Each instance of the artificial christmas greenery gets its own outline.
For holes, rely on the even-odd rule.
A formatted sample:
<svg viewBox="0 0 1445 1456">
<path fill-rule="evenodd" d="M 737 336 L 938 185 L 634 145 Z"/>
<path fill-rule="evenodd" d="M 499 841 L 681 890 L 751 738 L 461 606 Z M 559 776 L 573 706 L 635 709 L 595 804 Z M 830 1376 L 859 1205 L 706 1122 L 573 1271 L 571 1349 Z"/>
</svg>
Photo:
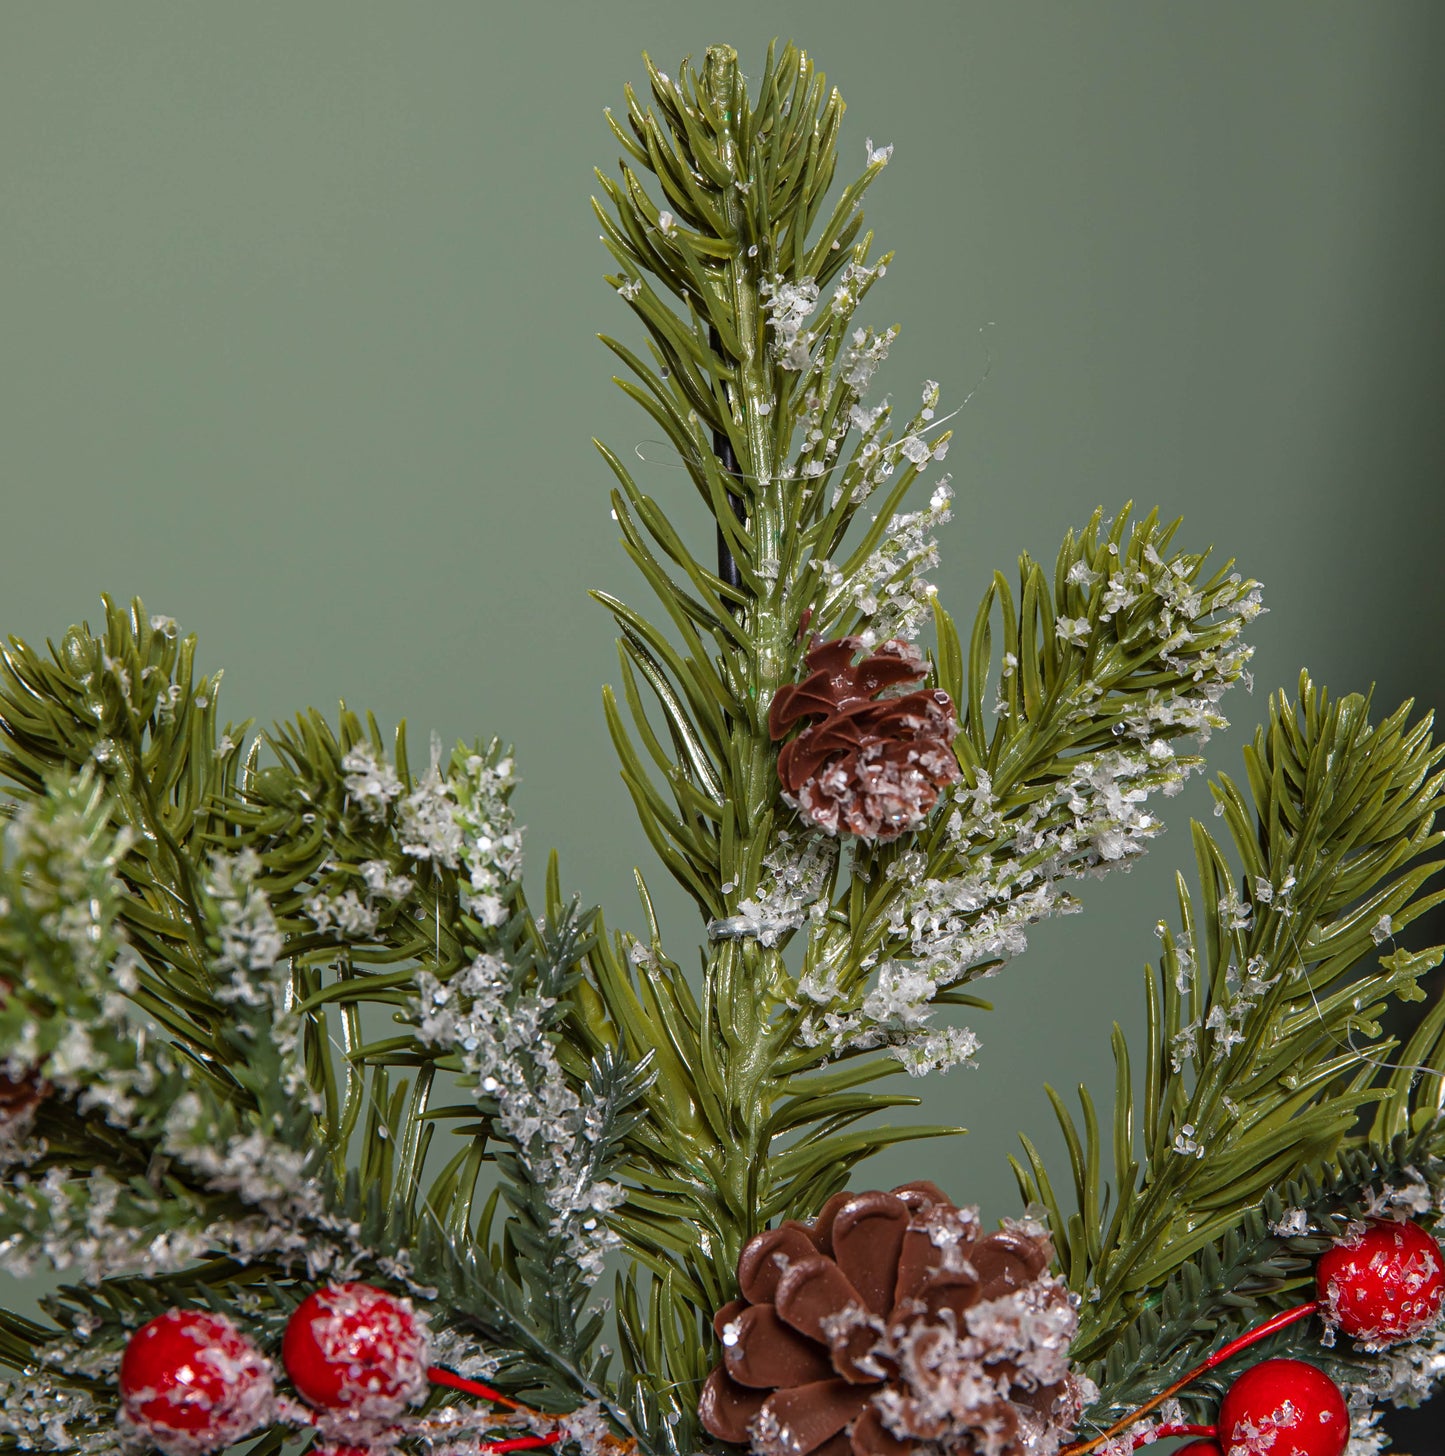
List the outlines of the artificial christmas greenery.
<svg viewBox="0 0 1445 1456">
<path fill-rule="evenodd" d="M 511 755 L 495 742 L 432 750 L 424 768 L 345 708 L 256 733 L 218 719 L 219 674 L 197 677 L 194 640 L 135 603 L 39 652 L 12 638 L 0 671 L 0 769 L 10 794 L 0 893 L 0 1246 L 11 1272 L 51 1266 L 73 1281 L 45 1301 L 45 1323 L 0 1314 L 1 1450 L 216 1449 L 242 1430 L 258 1453 L 309 1439 L 328 1450 L 598 1448 L 687 1456 L 724 1435 L 772 1456 L 841 1451 L 1073 1452 L 1198 1425 L 1235 1450 L 1286 1452 L 1255 1415 L 1219 1417 L 1219 1396 L 1265 1356 L 1297 1355 L 1345 1391 L 1358 1453 L 1376 1450 L 1375 1402 L 1421 1399 L 1445 1360 L 1428 1252 L 1409 1267 L 1421 1319 L 1388 1287 L 1389 1341 L 1349 1323 L 1351 1289 L 1313 1277 L 1314 1261 L 1394 1219 L 1433 1228 L 1445 1183 L 1445 1008 L 1418 988 L 1441 948 L 1403 949 L 1404 931 L 1438 901 L 1440 773 L 1428 723 L 1299 681 L 1246 750 L 1246 777 L 1213 785 L 1222 834 L 1193 825 L 1196 870 L 1145 980 L 1146 1044 L 1130 1048 L 1116 1027 L 1113 1119 L 1054 1097 L 1069 1162 L 1052 1169 L 1025 1139 L 1019 1219 L 992 1235 L 929 1183 L 855 1198 L 870 1153 L 958 1130 L 879 1120 L 919 1099 L 881 1084 L 969 1061 L 977 1043 L 951 1009 L 982 1006 L 967 987 L 1022 952 L 1031 922 L 1075 909 L 1079 881 L 1131 860 L 1163 826 L 1153 799 L 1177 792 L 1247 663 L 1257 584 L 1174 545 L 1174 527 L 1124 511 L 1067 533 L 1052 572 L 1024 556 L 1016 583 L 999 572 L 961 632 L 927 580 L 950 499 L 937 383 L 907 420 L 868 393 L 895 334 L 854 322 L 890 255 L 874 258 L 859 203 L 891 149 L 833 196 L 843 102 L 797 49 L 773 51 L 752 87 L 720 46 L 609 121 L 624 155 L 598 206 L 617 292 L 646 332 L 647 357 L 611 338 L 625 389 L 665 431 L 716 526 L 716 549 L 687 539 L 604 445 L 623 542 L 664 616 L 597 594 L 621 630 L 620 691 L 603 698 L 623 777 L 657 858 L 694 900 L 704 926 L 700 975 L 661 936 L 640 874 L 646 935 L 615 932 L 565 894 L 554 857 L 539 901 L 523 894 Z M 325 1340 L 377 1335 L 387 1331 L 375 1378 L 353 1405 Z M 155 1382 L 183 1365 L 205 1390 L 170 1426 Z M 859 1410 L 810 1445 L 802 1432 L 851 1381 Z M 1380 1023 L 1391 1002 L 1419 1003 L 1404 1044 Z M 872 1316 L 866 1269 L 890 1271 Z"/>
</svg>

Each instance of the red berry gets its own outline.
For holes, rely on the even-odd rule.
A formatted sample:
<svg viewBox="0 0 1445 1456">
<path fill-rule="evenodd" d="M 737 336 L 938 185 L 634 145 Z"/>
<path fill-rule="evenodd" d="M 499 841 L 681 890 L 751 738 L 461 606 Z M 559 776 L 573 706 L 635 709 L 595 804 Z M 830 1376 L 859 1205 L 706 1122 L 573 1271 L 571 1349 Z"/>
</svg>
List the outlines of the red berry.
<svg viewBox="0 0 1445 1456">
<path fill-rule="evenodd" d="M 124 1418 L 169 1456 L 197 1456 L 224 1448 L 272 1421 L 273 1387 L 270 1363 L 223 1315 L 191 1310 L 172 1310 L 150 1321 L 131 1336 L 121 1359 L 119 1383 Z"/>
<path fill-rule="evenodd" d="M 1219 1442 L 1227 1456 L 1341 1456 L 1349 1440 L 1350 1422 L 1343 1394 L 1331 1379 L 1315 1366 L 1294 1359 L 1268 1359 L 1240 1374 L 1221 1402 L 1218 1423 Z"/>
<path fill-rule="evenodd" d="M 425 1331 L 410 1302 L 364 1284 L 352 1283 L 326 1287 L 310 1295 L 290 1317 L 283 1340 L 282 1361 L 298 1393 L 311 1405 L 355 1419 L 390 1419 L 427 1391 L 428 1352 Z"/>
<path fill-rule="evenodd" d="M 1201 1438 L 1191 1441 L 1175 1450 L 1172 1456 L 1224 1456 L 1216 1440 Z"/>
<path fill-rule="evenodd" d="M 1369 1348 L 1378 1349 L 1419 1338 L 1438 1320 L 1445 1297 L 1445 1260 L 1435 1239 L 1416 1223 L 1377 1219 L 1329 1249 L 1317 1262 L 1317 1293 L 1324 1318 Z"/>
</svg>

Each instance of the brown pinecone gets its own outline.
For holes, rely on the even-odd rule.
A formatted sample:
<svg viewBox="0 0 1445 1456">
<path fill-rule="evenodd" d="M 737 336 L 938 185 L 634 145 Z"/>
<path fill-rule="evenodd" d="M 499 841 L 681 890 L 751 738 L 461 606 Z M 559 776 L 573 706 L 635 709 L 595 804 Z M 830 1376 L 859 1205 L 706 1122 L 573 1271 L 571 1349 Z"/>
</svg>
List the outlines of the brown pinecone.
<svg viewBox="0 0 1445 1456">
<path fill-rule="evenodd" d="M 748 1241 L 738 1263 L 741 1298 L 718 1311 L 714 1321 L 724 1357 L 704 1386 L 698 1413 L 705 1429 L 722 1442 L 746 1444 L 759 1456 L 907 1456 L 921 1445 L 963 1456 L 1053 1456 L 1070 1432 L 1084 1405 L 1085 1385 L 1070 1373 L 1066 1351 L 1078 1325 L 1074 1303 L 1062 1280 L 1047 1273 L 1053 1252 L 1047 1234 L 1028 1223 L 983 1235 L 976 1208 L 959 1209 L 931 1183 L 917 1182 L 887 1192 L 838 1193 L 809 1224 L 789 1221 Z"/>
<path fill-rule="evenodd" d="M 8 1133 L 18 1130 L 49 1093 L 49 1086 L 38 1077 L 33 1070 L 23 1071 L 17 1076 L 10 1076 L 0 1066 L 0 1141 Z M 11 988 L 10 982 L 0 977 L 0 1007 L 4 1006 Z"/>
<path fill-rule="evenodd" d="M 32 1073 L 17 1079 L 11 1078 L 0 1071 L 0 1136 L 8 1128 L 15 1127 L 43 1101 L 48 1089 L 44 1083 Z"/>
<path fill-rule="evenodd" d="M 769 731 L 776 742 L 802 719 L 815 719 L 779 751 L 778 771 L 786 799 L 814 824 L 834 835 L 841 829 L 865 839 L 888 841 L 919 825 L 936 803 L 940 789 L 960 777 L 952 745 L 959 728 L 951 697 L 939 689 L 897 695 L 899 687 L 924 679 L 928 670 L 916 647 L 894 639 L 854 663 L 863 641 L 855 636 L 814 643 L 805 659 L 809 672 L 802 682 L 781 687 L 769 709 Z"/>
</svg>

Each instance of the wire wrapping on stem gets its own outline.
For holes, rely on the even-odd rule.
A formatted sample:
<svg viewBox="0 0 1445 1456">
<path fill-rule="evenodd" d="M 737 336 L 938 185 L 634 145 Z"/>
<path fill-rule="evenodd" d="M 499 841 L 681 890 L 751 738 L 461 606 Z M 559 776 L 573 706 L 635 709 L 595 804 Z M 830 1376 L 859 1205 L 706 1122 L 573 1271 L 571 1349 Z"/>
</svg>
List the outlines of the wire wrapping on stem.
<svg viewBox="0 0 1445 1456">
<path fill-rule="evenodd" d="M 741 578 L 737 565 L 728 546 L 724 527 L 719 523 L 717 527 L 717 545 L 718 575 L 723 582 L 735 589 L 741 589 Z M 741 480 L 738 464 L 730 439 L 724 430 L 713 430 L 713 449 L 723 470 L 734 479 Z M 729 491 L 728 500 L 737 519 L 746 524 L 746 510 L 742 495 Z M 709 333 L 710 348 L 720 353 L 722 345 L 718 331 L 713 327 Z"/>
</svg>

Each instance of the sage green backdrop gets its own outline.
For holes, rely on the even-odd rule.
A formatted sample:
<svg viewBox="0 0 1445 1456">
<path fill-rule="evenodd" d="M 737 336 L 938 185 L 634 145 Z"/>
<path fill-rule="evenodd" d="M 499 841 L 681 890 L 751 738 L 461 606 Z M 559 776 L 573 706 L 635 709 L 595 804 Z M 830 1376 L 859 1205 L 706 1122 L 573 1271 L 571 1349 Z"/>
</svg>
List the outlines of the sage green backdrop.
<svg viewBox="0 0 1445 1456">
<path fill-rule="evenodd" d="M 225 672 L 224 709 L 263 722 L 340 698 L 426 738 L 499 734 L 517 744 L 533 874 L 557 845 L 568 885 L 634 927 L 633 863 L 649 864 L 603 730 L 598 687 L 616 674 L 611 627 L 587 586 L 643 597 L 617 545 L 594 433 L 637 460 L 638 479 L 701 532 L 685 480 L 617 389 L 597 331 L 640 334 L 600 276 L 610 268 L 588 205 L 594 165 L 616 162 L 601 110 L 643 77 L 643 48 L 665 69 L 725 39 L 755 72 L 774 33 L 809 49 L 848 101 L 842 156 L 861 169 L 868 137 L 897 149 L 869 204 L 869 223 L 896 258 L 866 313 L 904 329 L 878 385 L 907 402 L 927 376 L 944 382 L 946 409 L 971 392 L 949 459 L 959 496 L 937 579 L 946 603 L 968 619 L 991 571 L 1025 548 L 1050 558 L 1067 527 L 1130 499 L 1185 517 L 1183 544 L 1213 544 L 1267 584 L 1252 698 L 1238 689 L 1212 763 L 1234 772 L 1243 736 L 1303 664 L 1335 688 L 1442 703 L 1442 410 L 1445 4 L 948 4 L 940 0 L 562 4 L 8 4 L 0 5 L 0 359 L 0 632 L 40 640 L 97 611 L 100 590 L 174 615 Z M 1189 852 L 1187 814 L 1208 810 L 1199 788 L 1166 806 L 1172 829 L 1133 874 L 1086 886 L 1088 914 L 1039 928 L 1030 954 L 989 985 L 998 1010 L 977 1016 L 982 1066 L 921 1084 L 928 1118 L 966 1122 L 968 1139 L 903 1146 L 873 1172 L 883 1184 L 925 1174 L 996 1216 L 1017 1206 L 1006 1159 L 1025 1126 L 1056 1148 L 1042 1082 L 1110 1089 L 1109 1024 L 1141 1027 L 1138 978 Z M 658 874 L 672 953 L 687 962 L 697 927 Z"/>
</svg>

